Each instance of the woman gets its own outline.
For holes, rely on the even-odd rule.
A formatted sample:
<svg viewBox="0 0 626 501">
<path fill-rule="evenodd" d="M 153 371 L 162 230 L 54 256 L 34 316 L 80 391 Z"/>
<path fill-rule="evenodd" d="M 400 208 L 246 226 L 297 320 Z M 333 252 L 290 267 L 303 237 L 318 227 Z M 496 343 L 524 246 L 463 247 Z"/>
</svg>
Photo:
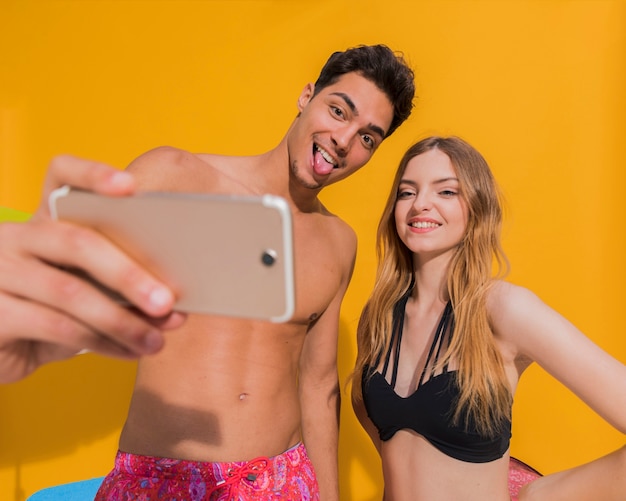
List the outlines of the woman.
<svg viewBox="0 0 626 501">
<path fill-rule="evenodd" d="M 589 464 L 543 477 L 531 474 L 522 490 L 508 479 L 520 478 L 519 467 L 509 472 L 513 461 L 509 454 L 512 401 L 519 377 L 534 360 L 561 381 L 620 431 L 626 432 L 626 366 L 599 349 L 578 330 L 529 291 L 499 279 L 507 262 L 500 246 L 501 210 L 497 187 L 489 167 L 478 152 L 461 139 L 432 137 L 418 142 L 407 151 L 401 162 L 378 229 L 379 266 L 374 290 L 363 311 L 358 329 L 358 355 L 353 380 L 353 404 L 356 414 L 381 454 L 386 501 L 456 501 L 561 500 L 626 500 L 626 446 Z M 492 263 L 499 265 L 495 275 Z"/>
</svg>

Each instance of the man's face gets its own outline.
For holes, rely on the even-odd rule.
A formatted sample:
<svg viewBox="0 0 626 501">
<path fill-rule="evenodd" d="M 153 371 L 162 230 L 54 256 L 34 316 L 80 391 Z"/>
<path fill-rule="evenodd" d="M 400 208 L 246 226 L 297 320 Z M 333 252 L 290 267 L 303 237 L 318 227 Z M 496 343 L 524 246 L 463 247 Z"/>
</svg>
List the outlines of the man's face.
<svg viewBox="0 0 626 501">
<path fill-rule="evenodd" d="M 318 189 L 344 178 L 355 172 L 369 160 L 386 135 L 393 118 L 393 107 L 388 97 L 375 84 L 353 71 L 344 75 L 335 83 L 322 89 L 319 93 L 313 96 L 314 89 L 312 84 L 307 85 L 299 98 L 298 105 L 300 113 L 290 133 L 288 141 L 291 174 L 302 184 L 311 189 Z"/>
</svg>

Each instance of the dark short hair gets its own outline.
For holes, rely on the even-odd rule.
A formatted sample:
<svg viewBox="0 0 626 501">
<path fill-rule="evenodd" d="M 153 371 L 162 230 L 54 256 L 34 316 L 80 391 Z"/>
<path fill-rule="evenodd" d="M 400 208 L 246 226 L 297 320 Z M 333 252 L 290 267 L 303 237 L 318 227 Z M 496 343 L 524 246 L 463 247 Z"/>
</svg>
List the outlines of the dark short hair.
<svg viewBox="0 0 626 501">
<path fill-rule="evenodd" d="M 347 49 L 346 51 L 333 53 L 323 67 L 315 84 L 314 95 L 326 87 L 336 82 L 342 75 L 352 72 L 356 72 L 372 82 L 387 95 L 394 107 L 394 115 L 387 137 L 393 133 L 410 115 L 413 107 L 413 101 L 415 93 L 414 72 L 408 65 L 401 53 L 396 53 L 386 46 L 381 44 L 370 46 L 363 45 Z"/>
</svg>

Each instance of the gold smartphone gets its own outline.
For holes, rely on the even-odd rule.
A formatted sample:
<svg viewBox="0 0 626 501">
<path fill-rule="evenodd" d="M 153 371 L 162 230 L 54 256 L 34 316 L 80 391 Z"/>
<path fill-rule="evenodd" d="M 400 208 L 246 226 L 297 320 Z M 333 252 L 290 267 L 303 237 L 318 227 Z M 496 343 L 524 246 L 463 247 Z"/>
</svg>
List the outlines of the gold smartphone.
<svg viewBox="0 0 626 501">
<path fill-rule="evenodd" d="M 177 295 L 176 310 L 188 312 L 260 319 L 284 323 L 293 315 L 295 299 L 293 265 L 292 222 L 289 206 L 283 198 L 274 195 L 252 196 L 235 196 L 148 192 L 126 197 L 109 197 L 75 189 L 66 186 L 53 191 L 49 201 L 53 218 L 91 227 L 103 234 L 157 277 L 173 288 Z"/>
</svg>

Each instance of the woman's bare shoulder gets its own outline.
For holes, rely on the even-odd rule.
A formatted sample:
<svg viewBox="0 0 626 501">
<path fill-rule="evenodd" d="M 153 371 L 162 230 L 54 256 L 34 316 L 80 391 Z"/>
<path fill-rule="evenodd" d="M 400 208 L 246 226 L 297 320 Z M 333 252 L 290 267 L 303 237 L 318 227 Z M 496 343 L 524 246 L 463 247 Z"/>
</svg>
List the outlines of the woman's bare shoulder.
<svg viewBox="0 0 626 501">
<path fill-rule="evenodd" d="M 503 340 L 513 340 L 517 343 L 520 333 L 526 329 L 533 316 L 541 315 L 546 307 L 539 297 L 529 289 L 503 280 L 496 280 L 492 285 L 487 294 L 486 302 L 487 312 L 493 329 L 496 336 Z"/>
<path fill-rule="evenodd" d="M 487 294 L 487 308 L 490 313 L 503 312 L 513 313 L 517 310 L 523 309 L 531 303 L 540 300 L 531 290 L 504 280 L 494 280 Z"/>
</svg>

